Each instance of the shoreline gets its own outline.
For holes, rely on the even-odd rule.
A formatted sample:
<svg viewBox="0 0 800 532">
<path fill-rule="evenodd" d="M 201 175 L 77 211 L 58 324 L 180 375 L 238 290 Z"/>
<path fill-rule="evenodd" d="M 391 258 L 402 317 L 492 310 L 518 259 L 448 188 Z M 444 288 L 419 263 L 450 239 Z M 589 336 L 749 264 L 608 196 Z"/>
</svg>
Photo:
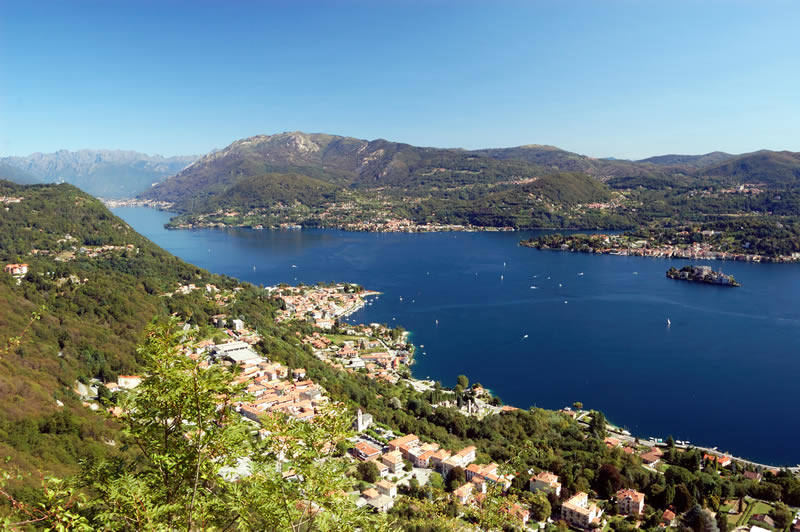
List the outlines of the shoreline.
<svg viewBox="0 0 800 532">
<path fill-rule="evenodd" d="M 719 451 L 719 446 L 710 447 L 701 445 L 675 443 L 675 447 L 681 449 L 689 449 L 694 448 L 707 452 L 727 456 L 735 461 L 751 465 L 759 469 L 770 470 L 776 469 L 780 470 L 785 469 L 795 474 L 800 474 L 800 455 L 798 459 L 798 463 L 794 465 L 785 464 L 779 465 L 762 463 L 748 458 L 737 456 L 732 453 Z M 666 437 L 650 436 L 645 437 L 631 433 L 622 426 L 615 424 L 607 416 L 606 419 L 609 433 L 632 442 L 637 440 L 643 445 L 666 447 Z M 433 387 L 436 381 L 432 378 L 422 378 L 415 376 L 409 363 L 410 377 L 403 378 L 413 387 L 419 389 L 418 387 L 429 388 Z M 483 387 L 486 398 L 499 397 L 489 388 Z M 508 406 L 517 409 L 521 409 L 521 407 L 503 402 L 504 406 Z M 533 407 L 560 413 L 561 410 Z M 405 331 L 410 339 L 414 331 Z M 588 410 L 575 411 L 586 415 Z M 452 390 L 452 388 L 443 386 L 444 389 Z M 415 345 L 412 353 L 417 349 Z"/>
<path fill-rule="evenodd" d="M 406 366 L 409 372 L 408 377 L 400 377 L 396 384 L 403 383 L 418 390 L 432 389 L 437 379 L 429 378 L 424 378 L 414 375 L 413 368 L 417 347 L 412 340 L 414 332 L 410 330 L 404 330 L 402 337 L 403 342 L 410 346 L 409 350 L 410 354 Z M 733 460 L 765 470 L 784 469 L 788 470 L 795 474 L 800 474 L 800 456 L 796 465 L 783 464 L 779 465 L 762 463 L 751 459 L 737 456 L 731 453 L 724 453 L 719 450 L 719 446 L 711 447 L 691 444 L 687 439 L 685 444 L 675 444 L 675 448 L 684 449 L 695 448 L 707 452 L 728 456 Z M 637 440 L 643 445 L 665 447 L 666 437 L 652 436 L 645 437 L 631 433 L 628 430 L 606 418 L 608 431 L 616 437 L 631 443 Z M 348 308 L 336 317 L 348 317 L 366 307 L 366 298 L 383 295 L 380 291 L 366 290 L 359 294 L 359 303 Z M 484 392 L 483 401 L 498 396 L 489 388 L 483 388 Z M 579 414 L 576 418 L 577 423 L 583 423 L 580 418 L 588 414 L 590 410 L 583 409 L 574 411 Z M 505 407 L 520 409 L 521 407 L 504 403 Z M 493 414 L 498 414 L 502 412 L 501 407 L 497 407 Z M 564 411 L 555 409 L 541 408 L 554 412 Z M 442 386 L 443 389 L 452 390 L 450 386 Z"/>
<path fill-rule="evenodd" d="M 604 248 L 574 249 L 575 242 L 566 242 L 559 247 L 555 247 L 534 242 L 530 240 L 523 240 L 518 243 L 519 246 L 543 251 L 557 251 L 575 253 L 593 254 L 661 259 L 710 260 L 716 260 L 736 262 L 765 263 L 795 263 L 800 262 L 800 254 L 774 256 L 768 256 L 756 254 L 742 254 L 709 250 L 703 251 L 669 247 L 642 248 Z"/>
</svg>

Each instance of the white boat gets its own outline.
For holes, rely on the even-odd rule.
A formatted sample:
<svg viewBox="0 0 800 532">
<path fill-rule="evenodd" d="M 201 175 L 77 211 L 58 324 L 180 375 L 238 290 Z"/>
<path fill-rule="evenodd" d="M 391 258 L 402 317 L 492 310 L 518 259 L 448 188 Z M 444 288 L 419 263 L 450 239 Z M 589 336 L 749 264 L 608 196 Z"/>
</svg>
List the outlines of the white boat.
<svg viewBox="0 0 800 532">
<path fill-rule="evenodd" d="M 670 326 L 671 326 L 671 322 L 669 318 L 667 318 L 667 325 Z"/>
</svg>

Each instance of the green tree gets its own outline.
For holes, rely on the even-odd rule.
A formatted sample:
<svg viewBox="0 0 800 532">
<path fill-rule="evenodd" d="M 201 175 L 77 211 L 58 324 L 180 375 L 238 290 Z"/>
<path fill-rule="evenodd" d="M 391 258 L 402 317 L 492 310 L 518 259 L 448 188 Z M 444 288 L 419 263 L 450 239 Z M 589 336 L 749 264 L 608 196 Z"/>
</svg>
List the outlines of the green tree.
<svg viewBox="0 0 800 532">
<path fill-rule="evenodd" d="M 462 374 L 463 375 L 458 375 L 457 380 L 457 384 L 460 385 L 463 390 L 465 390 L 469 388 L 469 381 L 468 377 Z"/>
<path fill-rule="evenodd" d="M 459 466 L 454 467 L 448 472 L 446 480 L 446 487 L 447 491 L 453 491 L 465 483 L 466 483 L 466 477 L 464 469 Z"/>
<path fill-rule="evenodd" d="M 531 496 L 530 505 L 531 517 L 538 522 L 546 521 L 550 516 L 552 512 L 552 508 L 547 496 L 543 491 L 539 490 Z"/>
<path fill-rule="evenodd" d="M 376 465 L 373 461 L 366 461 L 358 463 L 356 470 L 357 470 L 357 478 L 365 482 L 372 483 L 376 482 L 380 476 L 380 473 Z"/>
<path fill-rule="evenodd" d="M 270 436 L 259 442 L 252 437 L 250 425 L 232 408 L 241 397 L 241 387 L 233 384 L 234 374 L 219 364 L 204 368 L 177 350 L 178 339 L 185 334 L 172 323 L 152 327 L 139 353 L 146 365 L 147 377 L 124 402 L 122 424 L 142 455 L 137 464 L 101 463 L 88 467 L 83 477 L 91 497 L 90 513 L 98 527 L 106 530 L 211 529 L 268 530 L 348 530 L 385 528 L 385 520 L 356 507 L 346 495 L 350 482 L 345 474 L 345 461 L 331 459 L 337 444 L 349 435 L 350 416 L 334 406 L 304 423 L 280 414 L 262 418 L 262 426 Z M 281 472 L 294 469 L 296 481 L 287 481 Z"/>
<path fill-rule="evenodd" d="M 597 437 L 602 438 L 606 437 L 607 433 L 606 424 L 606 419 L 602 412 L 596 411 L 592 411 L 591 415 L 591 419 L 589 427 L 592 433 L 596 435 Z"/>
<path fill-rule="evenodd" d="M 772 517 L 778 529 L 783 529 L 790 523 L 793 515 L 792 511 L 783 503 L 777 502 L 769 512 L 769 516 Z"/>
</svg>

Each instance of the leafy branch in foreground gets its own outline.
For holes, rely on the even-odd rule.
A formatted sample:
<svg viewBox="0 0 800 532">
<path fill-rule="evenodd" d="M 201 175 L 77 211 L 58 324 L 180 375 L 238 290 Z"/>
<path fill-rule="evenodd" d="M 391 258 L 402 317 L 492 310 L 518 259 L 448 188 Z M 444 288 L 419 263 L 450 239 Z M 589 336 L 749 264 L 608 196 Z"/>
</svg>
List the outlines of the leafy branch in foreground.
<svg viewBox="0 0 800 532">
<path fill-rule="evenodd" d="M 41 320 L 42 314 L 48 309 L 44 304 L 37 310 L 32 312 L 29 320 L 19 335 L 7 339 L 4 346 L 0 348 L 0 357 L 1 357 L 16 349 L 21 345 L 22 341 L 29 331 L 35 322 Z"/>
<path fill-rule="evenodd" d="M 310 421 L 302 422 L 282 416 L 264 418 L 262 426 L 251 423 L 235 412 L 235 405 L 244 398 L 242 385 L 235 384 L 235 373 L 223 365 L 197 363 L 178 348 L 186 333 L 173 322 L 151 327 L 139 352 L 145 362 L 147 377 L 123 403 L 122 422 L 128 435 L 142 454 L 135 463 L 105 462 L 88 466 L 82 478 L 90 492 L 95 523 L 108 530 L 345 530 L 381 530 L 386 520 L 358 508 L 345 493 L 350 490 L 342 461 L 330 459 L 337 443 L 348 436 L 349 418 L 341 408 L 333 406 Z"/>
<path fill-rule="evenodd" d="M 1 472 L 0 477 L 0 495 L 11 508 L 11 512 L 7 514 L 0 514 L 0 527 L 4 530 L 25 530 L 34 527 L 44 527 L 48 530 L 59 531 L 88 531 L 92 529 L 87 519 L 79 513 L 81 509 L 85 504 L 85 498 L 71 482 L 51 477 L 42 477 L 40 497 L 36 504 L 28 504 L 14 497 L 7 489 L 8 483 L 21 479 L 20 475 L 16 475 L 9 472 Z"/>
</svg>

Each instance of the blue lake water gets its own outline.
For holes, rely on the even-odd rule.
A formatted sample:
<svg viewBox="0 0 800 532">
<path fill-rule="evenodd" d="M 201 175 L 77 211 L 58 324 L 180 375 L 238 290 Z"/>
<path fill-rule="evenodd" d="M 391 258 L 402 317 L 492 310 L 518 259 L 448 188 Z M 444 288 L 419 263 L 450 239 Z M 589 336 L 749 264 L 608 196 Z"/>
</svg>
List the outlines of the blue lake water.
<svg viewBox="0 0 800 532">
<path fill-rule="evenodd" d="M 534 232 L 393 234 L 353 233 L 330 230 L 270 230 L 222 229 L 168 231 L 162 227 L 170 215 L 147 208 L 127 207 L 113 210 L 133 227 L 165 249 L 195 265 L 257 284 L 339 281 L 355 282 L 384 293 L 377 301 L 352 316 L 351 321 L 399 324 L 411 331 L 419 350 L 412 373 L 453 385 L 459 373 L 495 391 L 507 404 L 557 409 L 581 400 L 587 408 L 603 410 L 611 421 L 640 436 L 674 437 L 765 463 L 789 465 L 800 463 L 800 414 L 797 410 L 800 370 L 800 265 L 739 263 L 712 261 L 705 263 L 734 275 L 743 285 L 740 289 L 708 286 L 672 281 L 663 275 L 670 266 L 682 267 L 687 261 L 540 251 L 516 245 Z"/>
</svg>

